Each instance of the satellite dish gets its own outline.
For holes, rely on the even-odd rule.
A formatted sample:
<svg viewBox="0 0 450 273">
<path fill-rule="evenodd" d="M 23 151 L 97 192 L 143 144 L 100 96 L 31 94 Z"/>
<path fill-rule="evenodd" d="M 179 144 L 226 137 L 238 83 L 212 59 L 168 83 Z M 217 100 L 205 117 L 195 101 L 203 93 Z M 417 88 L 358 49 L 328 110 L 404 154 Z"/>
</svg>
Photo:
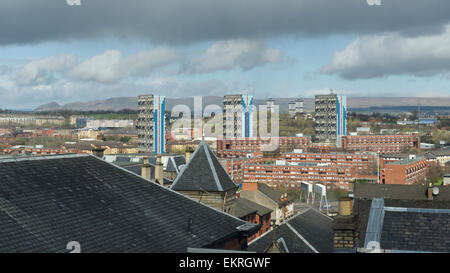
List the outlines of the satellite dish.
<svg viewBox="0 0 450 273">
<path fill-rule="evenodd" d="M 439 188 L 437 187 L 433 187 L 432 192 L 434 196 L 437 196 L 439 193 Z"/>
</svg>

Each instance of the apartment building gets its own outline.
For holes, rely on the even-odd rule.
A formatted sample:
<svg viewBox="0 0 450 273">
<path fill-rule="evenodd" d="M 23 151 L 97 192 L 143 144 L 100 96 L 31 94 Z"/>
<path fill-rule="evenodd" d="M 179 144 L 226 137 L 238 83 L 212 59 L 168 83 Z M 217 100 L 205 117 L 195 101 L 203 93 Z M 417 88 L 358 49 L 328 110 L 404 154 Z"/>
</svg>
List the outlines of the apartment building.
<svg viewBox="0 0 450 273">
<path fill-rule="evenodd" d="M 384 163 L 384 168 L 381 173 L 381 182 L 384 184 L 414 184 L 422 181 L 425 177 L 428 170 L 428 164 L 426 159 L 422 157 L 410 157 L 410 158 L 389 162 Z"/>
<path fill-rule="evenodd" d="M 237 138 L 222 140 L 217 140 L 217 153 L 219 157 L 224 150 L 238 150 L 250 152 L 259 152 L 263 151 L 264 145 L 267 145 L 274 141 L 278 141 L 278 148 L 280 152 L 291 152 L 295 149 L 302 149 L 304 152 L 309 150 L 311 146 L 311 141 L 310 137 L 277 137 L 277 139 L 271 138 L 264 138 L 256 137 L 254 138 Z"/>
<path fill-rule="evenodd" d="M 298 114 L 303 114 L 304 110 L 304 101 L 301 99 L 296 99 L 291 101 L 290 101 L 288 105 L 288 112 L 291 118 L 297 115 Z"/>
<path fill-rule="evenodd" d="M 46 125 L 60 126 L 64 125 L 65 121 L 64 117 L 60 116 L 49 116 L 29 115 L 0 115 L 0 126 L 48 126 Z"/>
<path fill-rule="evenodd" d="M 261 156 L 257 157 L 251 157 L 229 158 L 220 158 L 219 161 L 233 181 L 237 184 L 241 184 L 244 180 L 243 179 L 244 164 L 255 164 L 272 163 L 276 161 L 269 158 L 265 158 Z"/>
<path fill-rule="evenodd" d="M 412 148 L 420 149 L 420 139 L 417 133 L 410 135 L 369 135 L 347 136 L 342 136 L 342 148 L 346 151 L 369 151 L 383 153 L 401 153 L 406 151 Z"/>
<path fill-rule="evenodd" d="M 280 188 L 300 188 L 302 182 L 316 183 L 319 182 L 324 184 L 329 189 L 333 189 L 350 190 L 352 182 L 354 182 L 356 175 L 356 168 L 353 166 L 344 165 L 346 166 L 327 165 L 308 163 L 299 163 L 295 165 L 258 164 L 245 164 L 243 179 L 244 181 L 254 181 L 263 182 L 273 187 Z"/>
<path fill-rule="evenodd" d="M 149 95 L 140 95 L 138 98 L 138 111 L 139 111 L 137 124 L 139 153 L 165 153 L 165 147 L 166 143 L 165 134 L 165 97 L 151 94 Z"/>
<path fill-rule="evenodd" d="M 358 173 L 365 173 L 369 174 L 376 171 L 374 169 L 377 165 L 377 155 L 374 153 L 355 154 L 347 153 L 283 153 L 276 159 L 280 160 L 284 160 L 288 162 L 301 163 L 313 163 L 324 164 L 337 165 L 354 166 Z"/>
<path fill-rule="evenodd" d="M 326 95 L 315 95 L 315 134 L 318 139 L 322 141 L 327 140 L 336 141 L 337 148 L 341 146 L 341 137 L 346 135 L 346 111 L 347 109 L 346 96 L 332 94 Z"/>
<path fill-rule="evenodd" d="M 253 137 L 256 131 L 254 119 L 254 105 L 253 96 L 240 94 L 236 94 L 234 95 L 225 95 L 223 102 L 223 133 L 225 139 L 229 138 L 244 137 Z"/>
</svg>

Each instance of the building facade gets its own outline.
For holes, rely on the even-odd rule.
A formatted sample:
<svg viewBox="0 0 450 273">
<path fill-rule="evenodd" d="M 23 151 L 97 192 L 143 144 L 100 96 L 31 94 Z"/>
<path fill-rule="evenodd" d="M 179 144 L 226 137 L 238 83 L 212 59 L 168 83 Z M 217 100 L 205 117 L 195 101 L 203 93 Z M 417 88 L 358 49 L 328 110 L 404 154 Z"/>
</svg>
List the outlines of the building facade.
<svg viewBox="0 0 450 273">
<path fill-rule="evenodd" d="M 381 173 L 381 182 L 384 184 L 413 184 L 421 182 L 425 177 L 427 173 L 428 169 L 428 164 L 425 158 L 410 158 L 406 159 L 390 162 L 385 163 Z"/>
<path fill-rule="evenodd" d="M 256 123 L 254 123 L 254 103 L 253 96 L 247 95 L 238 94 L 236 95 L 225 95 L 223 103 L 224 107 L 223 108 L 223 132 L 225 138 L 246 137 L 253 137 Z"/>
<path fill-rule="evenodd" d="M 353 166 L 342 165 L 344 166 L 328 165 L 324 165 L 309 163 L 301 163 L 294 165 L 260 164 L 244 164 L 243 179 L 245 184 L 246 181 L 256 181 L 263 182 L 272 187 L 283 189 L 294 188 L 301 188 L 301 182 L 317 183 L 319 182 L 325 185 L 329 189 L 350 190 L 355 179 L 356 175 L 356 168 Z"/>
<path fill-rule="evenodd" d="M 165 146 L 166 142 L 165 135 L 165 97 L 151 94 L 149 95 L 141 95 L 138 99 L 138 109 L 139 113 L 137 126 L 138 134 L 138 139 L 139 153 L 165 153 Z"/>
<path fill-rule="evenodd" d="M 346 117 L 347 107 L 346 96 L 333 94 L 327 95 L 315 95 L 315 133 L 317 138 L 322 141 L 327 140 L 336 141 L 337 148 L 341 146 L 341 137 L 346 135 L 347 132 L 346 127 Z"/>
<path fill-rule="evenodd" d="M 347 136 L 342 136 L 342 148 L 346 151 L 369 151 L 383 153 L 401 153 L 407 151 L 412 148 L 420 149 L 420 139 L 417 133 L 410 135 L 369 135 Z"/>
<path fill-rule="evenodd" d="M 217 140 L 217 155 L 220 157 L 226 153 L 226 150 L 232 150 L 250 152 L 259 152 L 263 151 L 264 146 L 274 141 L 273 138 L 264 138 L 257 137 L 253 138 L 237 138 L 222 140 Z M 309 150 L 311 146 L 311 137 L 278 137 L 278 148 L 280 152 L 291 152 L 295 149 L 301 149 L 305 152 Z"/>
</svg>

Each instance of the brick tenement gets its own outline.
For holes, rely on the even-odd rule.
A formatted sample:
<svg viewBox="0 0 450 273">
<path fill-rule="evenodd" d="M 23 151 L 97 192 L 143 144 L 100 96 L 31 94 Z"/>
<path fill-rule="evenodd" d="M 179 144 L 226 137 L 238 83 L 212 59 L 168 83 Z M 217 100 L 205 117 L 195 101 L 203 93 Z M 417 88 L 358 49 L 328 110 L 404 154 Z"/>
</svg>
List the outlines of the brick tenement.
<svg viewBox="0 0 450 273">
<path fill-rule="evenodd" d="M 420 137 L 416 134 L 411 135 L 371 135 L 349 136 L 342 136 L 342 148 L 347 151 L 368 151 L 384 153 L 400 153 L 411 148 L 420 149 Z"/>
<path fill-rule="evenodd" d="M 252 158 L 241 157 L 241 158 L 219 159 L 219 160 L 226 171 L 233 181 L 237 184 L 239 184 L 243 182 L 243 168 L 244 164 L 259 164 L 267 162 L 273 162 L 276 160 L 274 159 L 260 157 L 256 157 Z"/>
<path fill-rule="evenodd" d="M 426 176 L 428 169 L 428 163 L 426 159 L 422 158 L 423 159 L 403 160 L 393 162 L 389 162 L 385 163 L 384 168 L 381 173 L 381 180 L 383 184 L 413 184 L 420 181 Z"/>
<path fill-rule="evenodd" d="M 244 164 L 244 181 L 255 181 L 264 183 L 277 188 L 298 188 L 301 186 L 301 182 L 306 182 L 315 183 L 320 182 L 327 186 L 328 189 L 334 189 L 351 190 L 351 184 L 354 180 L 356 176 L 356 171 L 354 166 L 315 166 L 293 165 L 279 165 L 257 164 Z"/>
<path fill-rule="evenodd" d="M 373 174 L 377 170 L 372 170 L 373 167 L 376 167 L 376 154 L 362 154 L 340 153 L 283 153 L 276 160 L 286 160 L 287 162 L 308 163 L 326 163 L 332 165 L 341 165 L 354 166 L 357 170 L 358 173 L 365 174 Z"/>
<path fill-rule="evenodd" d="M 217 140 L 217 153 L 220 154 L 222 150 L 239 150 L 249 152 L 261 152 L 263 145 L 266 145 L 270 143 L 272 139 L 268 138 L 262 138 L 256 137 L 254 138 L 237 138 L 222 140 L 221 139 Z M 309 151 L 311 145 L 311 141 L 310 137 L 278 137 L 278 145 L 280 152 L 291 152 L 295 149 L 303 149 L 304 152 Z"/>
</svg>

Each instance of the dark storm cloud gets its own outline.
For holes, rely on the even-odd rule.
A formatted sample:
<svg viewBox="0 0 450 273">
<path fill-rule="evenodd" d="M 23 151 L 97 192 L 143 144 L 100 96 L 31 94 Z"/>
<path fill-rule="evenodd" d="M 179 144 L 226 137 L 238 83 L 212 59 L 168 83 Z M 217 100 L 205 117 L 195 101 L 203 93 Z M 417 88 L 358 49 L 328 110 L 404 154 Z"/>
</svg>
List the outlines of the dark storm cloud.
<svg viewBox="0 0 450 273">
<path fill-rule="evenodd" d="M 323 35 L 341 33 L 367 34 L 388 31 L 397 31 L 413 37 L 417 30 L 421 35 L 425 31 L 439 32 L 441 26 L 450 20 L 450 0 L 382 0 L 382 6 L 369 6 L 365 0 L 180 0 L 81 0 L 81 6 L 68 6 L 65 0 L 9 0 L 0 2 L 0 44 L 13 44 L 34 43 L 54 40 L 99 38 L 111 36 L 127 39 L 144 39 L 159 43 L 177 43 L 244 38 L 261 38 L 279 35 Z"/>
</svg>

